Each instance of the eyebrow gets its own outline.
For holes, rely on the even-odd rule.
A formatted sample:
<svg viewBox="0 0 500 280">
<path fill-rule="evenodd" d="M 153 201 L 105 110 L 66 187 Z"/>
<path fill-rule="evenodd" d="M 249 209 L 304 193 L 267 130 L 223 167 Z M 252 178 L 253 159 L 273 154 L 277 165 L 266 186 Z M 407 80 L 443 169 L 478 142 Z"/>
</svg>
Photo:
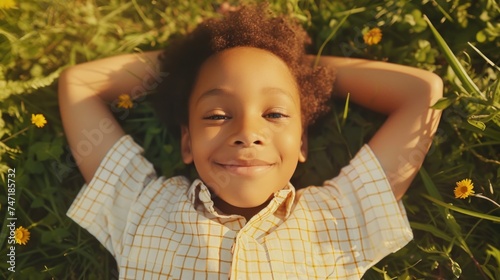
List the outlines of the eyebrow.
<svg viewBox="0 0 500 280">
<path fill-rule="evenodd" d="M 196 101 L 197 105 L 201 100 L 214 96 L 227 95 L 231 95 L 231 92 L 226 90 L 222 88 L 213 88 L 201 94 L 200 98 Z M 291 92 L 285 90 L 277 87 L 267 87 L 263 88 L 262 92 L 271 93 L 283 94 L 291 98 L 291 100 L 295 103 L 296 101 Z"/>
<path fill-rule="evenodd" d="M 211 89 L 201 94 L 200 99 L 199 97 L 198 101 L 200 100 L 214 96 L 223 95 L 229 94 L 229 92 L 221 88 L 213 88 L 215 89 Z"/>
</svg>

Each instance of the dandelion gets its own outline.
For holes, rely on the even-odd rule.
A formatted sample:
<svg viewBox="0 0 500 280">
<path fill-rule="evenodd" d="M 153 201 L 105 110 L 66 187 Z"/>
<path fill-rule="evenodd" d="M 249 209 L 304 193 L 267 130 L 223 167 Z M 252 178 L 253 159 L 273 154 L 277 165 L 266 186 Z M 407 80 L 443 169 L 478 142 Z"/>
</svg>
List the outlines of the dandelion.
<svg viewBox="0 0 500 280">
<path fill-rule="evenodd" d="M 47 122 L 43 114 L 32 114 L 31 123 L 40 128 L 44 127 Z"/>
<path fill-rule="evenodd" d="M 473 189 L 474 187 L 472 181 L 469 179 L 465 179 L 456 183 L 456 187 L 454 190 L 455 198 L 460 198 L 464 199 L 470 196 L 473 196 L 479 198 L 484 199 L 492 203 L 496 206 L 500 208 L 500 204 L 489 198 L 479 193 L 477 195 Z"/>
<path fill-rule="evenodd" d="M 30 232 L 25 228 L 21 226 L 15 230 L 15 239 L 16 243 L 21 245 L 25 245 L 30 238 Z"/>
<path fill-rule="evenodd" d="M 15 7 L 16 6 L 16 2 L 13 0 L 0 0 L 0 9 L 10 9 Z"/>
<path fill-rule="evenodd" d="M 127 94 L 121 94 L 118 98 L 119 100 L 117 106 L 118 107 L 128 109 L 133 107 L 133 104 L 131 99 L 129 95 Z"/>
<path fill-rule="evenodd" d="M 40 128 L 44 127 L 47 122 L 44 115 L 42 114 L 32 114 L 31 121 L 31 123 Z M 4 139 L 0 140 L 1 143 L 4 143 L 11 139 L 12 139 L 25 132 L 31 127 L 29 126 L 28 126 L 15 133 Z M 2 0 L 0 0 L 1 3 Z"/>
<path fill-rule="evenodd" d="M 382 37 L 382 31 L 377 27 L 376 27 L 367 31 L 363 36 L 364 42 L 368 45 L 375 45 L 379 43 L 381 41 Z"/>
<path fill-rule="evenodd" d="M 464 199 L 474 194 L 474 190 L 473 189 L 474 187 L 472 181 L 469 179 L 465 179 L 456 183 L 456 187 L 454 190 L 455 198 L 459 198 Z"/>
</svg>

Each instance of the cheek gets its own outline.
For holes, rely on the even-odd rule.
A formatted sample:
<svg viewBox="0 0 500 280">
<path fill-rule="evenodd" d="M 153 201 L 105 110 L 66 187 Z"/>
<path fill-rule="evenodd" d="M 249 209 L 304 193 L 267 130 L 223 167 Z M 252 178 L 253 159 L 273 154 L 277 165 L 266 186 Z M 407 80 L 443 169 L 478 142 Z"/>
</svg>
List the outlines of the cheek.
<svg viewBox="0 0 500 280">
<path fill-rule="evenodd" d="M 202 155 L 207 153 L 212 150 L 221 143 L 222 139 L 222 132 L 220 127 L 192 127 L 194 133 L 191 136 L 191 140 L 193 149 L 193 153 L 195 157 L 199 154 Z"/>
<path fill-rule="evenodd" d="M 222 131 L 221 127 L 218 127 L 215 126 L 211 127 L 201 127 L 195 128 L 197 132 L 196 135 L 199 139 L 201 139 L 206 142 L 212 142 L 217 141 L 220 136 Z"/>
<path fill-rule="evenodd" d="M 285 154 L 290 156 L 293 155 L 295 156 L 300 151 L 301 139 L 299 134 L 295 133 L 282 133 L 275 136 L 275 143 L 276 147 L 280 150 L 282 154 Z"/>
</svg>

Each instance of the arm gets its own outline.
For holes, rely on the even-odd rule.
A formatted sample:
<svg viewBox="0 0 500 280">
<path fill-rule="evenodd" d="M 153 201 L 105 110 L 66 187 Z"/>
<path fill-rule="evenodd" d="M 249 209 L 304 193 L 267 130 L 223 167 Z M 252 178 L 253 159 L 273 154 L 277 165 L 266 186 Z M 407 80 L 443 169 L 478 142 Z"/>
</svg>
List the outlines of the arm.
<svg viewBox="0 0 500 280">
<path fill-rule="evenodd" d="M 378 159 L 387 176 L 395 197 L 399 200 L 404 194 L 421 166 L 429 148 L 440 119 L 440 111 L 429 108 L 442 96 L 443 87 L 442 80 L 436 75 L 430 72 L 416 68 L 383 62 L 358 59 L 335 57 L 321 57 L 319 64 L 335 68 L 337 72 L 335 91 L 339 96 L 344 96 L 350 93 L 350 100 L 371 110 L 382 113 L 388 116 L 385 122 L 371 139 L 368 144 Z"/>
<path fill-rule="evenodd" d="M 143 54 L 136 54 L 122 55 L 85 63 L 70 67 L 63 72 L 59 79 L 59 105 L 64 129 L 75 160 L 85 180 L 89 183 L 102 160 L 108 151 L 119 138 L 125 134 L 113 116 L 108 104 L 123 94 L 130 94 L 133 98 L 144 93 L 144 89 L 151 89 L 155 85 L 150 83 L 151 78 L 157 79 L 154 75 L 155 67 L 150 62 L 156 62 L 159 52 L 151 52 Z"/>
</svg>

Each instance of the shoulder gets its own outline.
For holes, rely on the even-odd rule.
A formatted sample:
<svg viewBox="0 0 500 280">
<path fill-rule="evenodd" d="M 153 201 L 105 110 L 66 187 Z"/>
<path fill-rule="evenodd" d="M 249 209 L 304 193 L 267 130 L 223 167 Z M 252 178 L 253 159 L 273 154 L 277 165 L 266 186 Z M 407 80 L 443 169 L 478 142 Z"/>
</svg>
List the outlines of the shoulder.
<svg viewBox="0 0 500 280">
<path fill-rule="evenodd" d="M 324 211 L 343 215 L 351 211 L 353 215 L 364 215 L 365 208 L 369 208 L 379 204 L 380 200 L 393 205 L 397 208 L 398 204 L 388 180 L 377 158 L 368 145 L 364 145 L 351 160 L 349 164 L 343 167 L 337 176 L 324 182 L 322 186 L 311 186 L 297 191 L 297 203 L 309 209 L 317 209 Z M 337 212 L 338 208 L 342 211 Z"/>
</svg>

